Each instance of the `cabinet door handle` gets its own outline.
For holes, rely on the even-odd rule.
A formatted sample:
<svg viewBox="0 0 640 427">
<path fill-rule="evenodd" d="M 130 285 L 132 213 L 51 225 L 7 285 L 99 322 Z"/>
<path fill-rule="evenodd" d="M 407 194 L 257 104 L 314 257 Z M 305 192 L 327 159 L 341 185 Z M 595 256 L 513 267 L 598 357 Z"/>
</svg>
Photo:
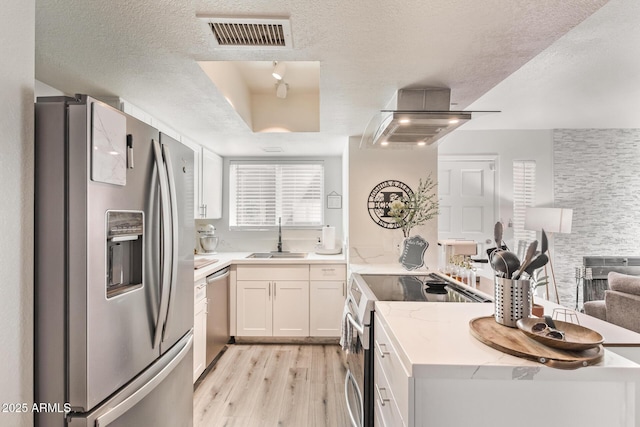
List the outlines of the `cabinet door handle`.
<svg viewBox="0 0 640 427">
<path fill-rule="evenodd" d="M 386 350 L 386 346 L 383 342 L 383 344 L 379 344 L 376 340 L 375 343 L 375 347 L 376 347 L 381 358 L 383 358 L 386 356 L 384 355 L 388 355 L 391 353 L 388 351 L 385 351 L 381 348 L 384 346 Z"/>
<path fill-rule="evenodd" d="M 276 297 L 276 282 L 273 282 L 273 294 L 275 300 Z"/>
<path fill-rule="evenodd" d="M 386 396 L 386 388 L 382 387 L 379 387 L 378 384 L 375 384 L 376 391 L 380 400 L 381 404 L 381 406 L 385 406 L 385 402 L 390 402 L 390 399 L 382 396 L 382 391 L 384 390 Z"/>
<path fill-rule="evenodd" d="M 342 284 L 342 289 L 343 297 L 347 296 L 346 295 L 346 282 L 343 281 Z"/>
<path fill-rule="evenodd" d="M 271 284 L 273 283 L 269 282 L 268 285 L 268 294 L 270 300 L 271 297 Z"/>
</svg>

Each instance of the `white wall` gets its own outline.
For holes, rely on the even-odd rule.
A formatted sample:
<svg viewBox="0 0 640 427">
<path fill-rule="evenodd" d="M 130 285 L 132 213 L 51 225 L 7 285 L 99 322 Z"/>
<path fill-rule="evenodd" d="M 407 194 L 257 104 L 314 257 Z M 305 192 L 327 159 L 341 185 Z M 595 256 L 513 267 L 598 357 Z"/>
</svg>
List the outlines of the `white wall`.
<svg viewBox="0 0 640 427">
<path fill-rule="evenodd" d="M 35 0 L 5 0 L 0 11 L 0 57 L 4 63 L 0 70 L 0 127 L 2 131 L 0 165 L 1 200 L 0 207 L 0 234 L 2 238 L 0 248 L 0 271 L 2 294 L 0 302 L 0 403 L 26 403 L 30 405 L 33 400 L 33 187 L 34 162 L 33 145 L 34 96 Z M 0 426 L 28 426 L 33 424 L 32 414 L 9 414 L 0 412 Z"/>
<path fill-rule="evenodd" d="M 254 94 L 252 97 L 252 104 L 251 108 L 253 120 L 252 125 L 253 132 L 258 132 L 269 131 L 269 129 L 282 129 L 294 132 L 318 132 L 320 129 L 320 110 L 319 93 L 316 91 L 303 91 L 303 92 L 291 90 L 285 99 L 277 98 L 274 93 L 260 94 Z"/>
<path fill-rule="evenodd" d="M 197 220 L 196 225 L 211 223 L 216 227 L 216 233 L 219 237 L 218 250 L 223 252 L 244 251 L 271 251 L 276 249 L 278 234 L 276 229 L 265 231 L 233 231 L 229 229 L 229 162 L 238 158 L 225 158 L 223 176 L 223 218 L 215 220 Z M 283 250 L 292 252 L 301 251 L 308 252 L 313 251 L 318 239 L 321 235 L 321 229 L 306 230 L 284 229 L 282 232 Z M 333 191 L 342 194 L 342 159 L 338 157 L 309 157 L 301 158 L 287 157 L 286 161 L 297 160 L 322 160 L 324 165 L 325 196 Z M 336 238 L 338 242 L 342 242 L 344 238 L 343 220 L 345 200 L 343 196 L 343 209 L 324 209 L 324 224 L 336 226 Z M 246 160 L 257 160 L 257 158 L 242 158 Z M 268 160 L 276 160 L 276 158 L 269 158 Z"/>
<path fill-rule="evenodd" d="M 498 159 L 497 164 L 499 200 L 499 218 L 507 225 L 513 214 L 513 160 L 536 160 L 536 206 L 553 206 L 553 130 L 529 130 L 519 131 L 515 130 L 473 131 L 457 130 L 443 139 L 438 148 L 438 155 L 497 155 Z M 505 240 L 510 247 L 514 249 L 513 232 L 508 226 L 505 230 Z"/>
<path fill-rule="evenodd" d="M 419 180 L 431 174 L 433 179 L 437 180 L 437 148 L 433 146 L 420 149 L 359 149 L 360 137 L 351 137 L 349 145 L 349 258 L 351 263 L 362 264 L 398 263 L 399 253 L 398 246 L 404 237 L 400 229 L 391 230 L 380 227 L 370 217 L 367 207 L 368 197 L 375 186 L 386 180 L 399 180 L 413 189 L 417 188 Z M 426 239 L 430 245 L 425 254 L 425 265 L 434 270 L 437 269 L 438 256 L 437 245 L 437 219 L 433 219 L 423 226 L 411 229 L 411 236 L 419 235 Z"/>
</svg>

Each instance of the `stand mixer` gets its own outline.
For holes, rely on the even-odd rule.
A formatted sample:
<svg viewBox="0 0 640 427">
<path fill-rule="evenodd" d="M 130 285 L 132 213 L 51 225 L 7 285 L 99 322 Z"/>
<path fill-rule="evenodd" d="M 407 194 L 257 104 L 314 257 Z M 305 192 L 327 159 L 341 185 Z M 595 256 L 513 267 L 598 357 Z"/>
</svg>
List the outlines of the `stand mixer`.
<svg viewBox="0 0 640 427">
<path fill-rule="evenodd" d="M 219 240 L 218 236 L 215 236 L 215 227 L 210 224 L 198 226 L 199 240 L 200 246 L 202 250 L 201 254 L 202 253 L 214 254 Z"/>
</svg>

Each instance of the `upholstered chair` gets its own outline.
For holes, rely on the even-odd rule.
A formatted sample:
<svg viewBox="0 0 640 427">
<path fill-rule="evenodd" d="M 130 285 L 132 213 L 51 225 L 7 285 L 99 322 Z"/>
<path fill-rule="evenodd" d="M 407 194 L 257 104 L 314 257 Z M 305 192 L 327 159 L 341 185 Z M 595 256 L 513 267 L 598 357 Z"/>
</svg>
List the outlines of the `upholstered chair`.
<svg viewBox="0 0 640 427">
<path fill-rule="evenodd" d="M 622 327 L 640 333 L 640 276 L 632 276 L 611 271 L 608 275 L 608 281 L 609 289 L 605 291 L 605 300 L 589 301 L 584 303 L 584 309 L 586 314 L 593 316 Z"/>
</svg>

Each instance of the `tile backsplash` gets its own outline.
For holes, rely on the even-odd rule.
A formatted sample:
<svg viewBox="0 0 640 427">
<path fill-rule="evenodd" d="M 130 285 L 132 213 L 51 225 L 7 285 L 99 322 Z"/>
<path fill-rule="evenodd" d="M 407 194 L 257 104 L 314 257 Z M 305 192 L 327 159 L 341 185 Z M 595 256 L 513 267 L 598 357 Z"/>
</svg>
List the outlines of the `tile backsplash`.
<svg viewBox="0 0 640 427">
<path fill-rule="evenodd" d="M 573 221 L 571 234 L 554 234 L 554 268 L 562 304 L 574 308 L 576 301 L 575 267 L 583 266 L 582 256 L 640 256 L 640 129 L 555 129 L 554 134 L 553 160 L 554 164 L 554 191 L 555 207 L 573 208 Z M 580 289 L 580 301 L 582 298 L 582 289 Z"/>
</svg>

